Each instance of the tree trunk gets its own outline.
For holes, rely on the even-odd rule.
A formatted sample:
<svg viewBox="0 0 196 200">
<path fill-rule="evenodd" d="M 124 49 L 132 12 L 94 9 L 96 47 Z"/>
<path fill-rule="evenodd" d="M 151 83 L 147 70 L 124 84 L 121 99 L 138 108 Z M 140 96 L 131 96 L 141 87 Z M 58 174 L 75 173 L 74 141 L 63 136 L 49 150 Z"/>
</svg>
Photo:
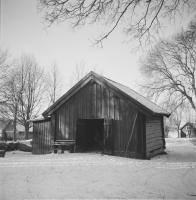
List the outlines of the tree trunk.
<svg viewBox="0 0 196 200">
<path fill-rule="evenodd" d="M 16 133 L 17 129 L 16 131 L 17 119 L 18 106 L 17 104 L 15 108 L 14 119 L 14 141 L 16 141 Z"/>
<path fill-rule="evenodd" d="M 16 141 L 16 116 L 14 116 L 14 141 Z"/>
<path fill-rule="evenodd" d="M 168 133 L 170 132 L 166 131 L 165 132 L 165 138 L 168 138 Z"/>
<path fill-rule="evenodd" d="M 178 138 L 180 138 L 180 128 L 181 127 L 177 126 L 178 134 Z"/>
<path fill-rule="evenodd" d="M 25 139 L 27 140 L 29 137 L 29 124 L 27 122 L 25 125 Z"/>
</svg>

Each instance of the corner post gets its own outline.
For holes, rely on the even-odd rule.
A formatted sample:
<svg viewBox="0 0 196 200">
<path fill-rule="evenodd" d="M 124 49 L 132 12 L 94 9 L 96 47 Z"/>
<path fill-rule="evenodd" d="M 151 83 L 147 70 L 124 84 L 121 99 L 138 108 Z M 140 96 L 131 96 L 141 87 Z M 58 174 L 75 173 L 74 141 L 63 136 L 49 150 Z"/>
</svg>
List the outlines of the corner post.
<svg viewBox="0 0 196 200">
<path fill-rule="evenodd" d="M 53 144 L 55 139 L 55 116 L 54 112 L 51 116 L 51 144 Z"/>
</svg>

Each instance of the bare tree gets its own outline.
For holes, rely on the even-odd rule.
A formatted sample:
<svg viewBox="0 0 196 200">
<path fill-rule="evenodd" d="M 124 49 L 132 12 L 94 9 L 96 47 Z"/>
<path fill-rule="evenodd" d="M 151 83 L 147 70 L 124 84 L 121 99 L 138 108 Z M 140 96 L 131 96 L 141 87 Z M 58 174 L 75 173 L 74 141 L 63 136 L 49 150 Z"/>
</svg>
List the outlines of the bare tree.
<svg viewBox="0 0 196 200">
<path fill-rule="evenodd" d="M 9 77 L 8 75 L 6 82 L 5 80 L 4 83 L 3 89 L 1 92 L 1 98 L 3 99 L 4 103 L 0 105 L 1 112 L 0 113 L 1 117 L 4 119 L 8 120 L 13 121 L 14 125 L 14 141 L 16 141 L 16 130 L 17 118 L 19 101 L 20 87 L 19 88 L 17 77 L 16 78 L 14 68 L 11 73 Z"/>
<path fill-rule="evenodd" d="M 77 62 L 76 65 L 71 74 L 69 83 L 70 87 L 71 87 L 81 80 L 86 74 L 87 76 L 88 70 L 89 69 L 87 69 L 85 61 L 82 60 L 81 62 Z"/>
<path fill-rule="evenodd" d="M 41 102 L 42 102 L 46 87 L 44 83 L 44 71 L 38 65 L 34 57 L 30 55 L 22 55 L 19 59 L 15 60 L 13 68 L 12 73 L 5 83 L 4 91 L 3 96 L 5 104 L 2 108 L 4 116 L 14 121 L 14 125 L 15 127 L 17 122 L 25 127 L 25 139 L 28 139 L 29 129 L 31 125 L 28 121 L 29 119 L 36 118 L 39 114 L 40 110 L 42 106 Z"/>
<path fill-rule="evenodd" d="M 8 88 L 5 87 L 8 86 L 4 83 L 7 83 L 9 78 L 10 78 L 10 69 L 12 65 L 11 58 L 10 60 L 10 55 L 8 49 L 4 48 L 2 44 L 0 44 L 0 106 L 1 110 L 0 113 L 0 117 L 6 119 L 5 115 L 6 113 L 4 111 L 5 106 L 8 102 L 7 103 L 7 99 L 4 98 L 4 95 L 5 89 L 11 90 L 15 89 L 13 87 L 13 85 L 9 85 L 11 86 Z M 15 134 L 14 135 L 14 140 L 15 138 Z M 15 133 L 15 131 L 13 132 Z"/>
<path fill-rule="evenodd" d="M 172 123 L 170 118 L 168 118 L 164 117 L 164 128 L 165 138 L 168 138 L 169 134 L 170 130 L 171 132 L 172 127 Z"/>
<path fill-rule="evenodd" d="M 192 123 L 196 123 L 196 113 L 195 112 L 190 105 L 189 106 L 188 104 L 184 106 L 183 109 L 183 121 L 187 123 L 188 122 Z"/>
<path fill-rule="evenodd" d="M 41 107 L 43 106 L 42 103 L 43 98 L 46 90 L 44 82 L 44 70 L 40 67 L 38 65 L 34 57 L 29 55 L 23 55 L 20 59 L 16 65 L 18 69 L 16 76 L 18 76 L 18 79 L 20 84 L 22 88 L 19 98 L 18 120 L 18 122 L 24 126 L 25 128 L 25 138 L 28 139 L 28 136 L 30 125 L 28 121 L 30 119 L 36 118 L 40 113 Z"/>
<path fill-rule="evenodd" d="M 10 55 L 8 51 L 8 49 L 4 48 L 2 44 L 0 44 L 0 92 L 3 86 L 3 84 L 6 79 L 8 74 L 8 70 L 10 69 L 11 63 L 10 59 Z"/>
<path fill-rule="evenodd" d="M 45 15 L 44 19 L 47 27 L 49 27 L 55 22 L 59 23 L 68 20 L 73 28 L 81 27 L 87 23 L 92 25 L 93 24 L 98 24 L 102 23 L 110 29 L 105 33 L 100 35 L 93 43 L 95 44 L 102 43 L 103 40 L 108 38 L 112 32 L 116 29 L 116 27 L 123 24 L 123 31 L 130 39 L 138 39 L 141 45 L 142 39 L 149 45 L 154 36 L 162 30 L 163 18 L 167 23 L 172 21 L 175 22 L 176 18 L 182 17 L 195 11 L 196 7 L 195 0 L 172 0 L 174 1 L 166 0 L 97 0 L 77 0 L 79 1 L 71 0 L 39 0 L 38 6 L 38 11 L 45 11 Z"/>
<path fill-rule="evenodd" d="M 165 104 L 170 104 L 171 102 L 177 107 L 183 104 L 189 103 L 196 112 L 196 89 L 195 85 L 196 61 L 196 40 L 195 33 L 196 29 L 191 28 L 196 22 L 193 21 L 190 25 L 187 31 L 182 31 L 176 35 L 170 40 L 161 40 L 153 49 L 148 52 L 146 57 L 141 60 L 141 66 L 140 70 L 144 79 L 143 84 L 141 84 L 143 91 L 145 91 L 148 97 L 155 101 L 163 99 Z"/>
<path fill-rule="evenodd" d="M 173 124 L 177 127 L 178 137 L 180 137 L 180 127 L 183 117 L 183 109 L 182 111 L 181 107 L 178 107 L 172 114 L 172 116 L 171 116 Z"/>
<path fill-rule="evenodd" d="M 90 72 L 90 68 L 89 70 L 86 66 L 86 62 L 83 60 L 81 61 L 76 63 L 76 65 L 72 72 L 70 77 L 69 86 L 71 87 L 81 80 L 82 78 Z M 102 69 L 101 69 L 96 66 L 95 65 L 92 69 L 92 71 L 93 71 L 99 74 L 99 75 L 103 75 L 103 73 L 104 73 Z"/>
<path fill-rule="evenodd" d="M 47 90 L 47 98 L 49 101 L 49 107 L 52 104 L 61 96 L 64 85 L 64 82 L 59 70 L 58 66 L 55 60 L 52 65 L 47 74 L 46 80 Z"/>
</svg>

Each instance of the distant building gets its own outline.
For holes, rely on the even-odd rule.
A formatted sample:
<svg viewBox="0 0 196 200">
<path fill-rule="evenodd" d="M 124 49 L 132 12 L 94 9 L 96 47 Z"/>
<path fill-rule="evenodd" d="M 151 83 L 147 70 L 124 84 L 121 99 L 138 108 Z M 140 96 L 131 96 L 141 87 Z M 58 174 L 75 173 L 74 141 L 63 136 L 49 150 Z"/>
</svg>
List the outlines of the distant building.
<svg viewBox="0 0 196 200">
<path fill-rule="evenodd" d="M 196 137 L 196 125 L 195 123 L 187 122 L 185 125 L 180 128 L 180 134 L 181 138 L 185 138 L 185 137 L 189 138 L 193 138 Z"/>
<path fill-rule="evenodd" d="M 7 135 L 8 140 L 9 138 L 14 138 L 14 128 L 13 121 L 11 120 L 0 119 L 0 134 L 2 131 L 6 131 Z M 17 124 L 16 129 L 16 138 L 17 140 L 21 140 L 25 139 L 25 130 L 24 126 L 23 126 L 19 124 Z M 32 128 L 30 128 L 29 133 L 29 139 L 32 139 L 33 137 L 33 133 Z"/>
</svg>

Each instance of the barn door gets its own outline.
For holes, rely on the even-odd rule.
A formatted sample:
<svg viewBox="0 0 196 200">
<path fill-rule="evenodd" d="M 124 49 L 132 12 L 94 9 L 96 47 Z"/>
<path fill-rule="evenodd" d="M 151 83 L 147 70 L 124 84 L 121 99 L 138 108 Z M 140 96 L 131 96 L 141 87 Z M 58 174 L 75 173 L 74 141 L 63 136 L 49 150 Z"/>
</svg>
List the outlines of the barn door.
<svg viewBox="0 0 196 200">
<path fill-rule="evenodd" d="M 85 138 L 86 127 L 86 123 L 85 119 L 79 119 L 77 120 L 76 133 L 76 137 L 75 141 L 76 143 L 75 148 L 75 152 L 82 152 L 84 146 Z"/>
<path fill-rule="evenodd" d="M 106 119 L 105 117 L 104 122 L 104 154 L 108 154 L 112 155 L 113 153 L 113 141 L 112 126 L 112 119 Z"/>
</svg>

